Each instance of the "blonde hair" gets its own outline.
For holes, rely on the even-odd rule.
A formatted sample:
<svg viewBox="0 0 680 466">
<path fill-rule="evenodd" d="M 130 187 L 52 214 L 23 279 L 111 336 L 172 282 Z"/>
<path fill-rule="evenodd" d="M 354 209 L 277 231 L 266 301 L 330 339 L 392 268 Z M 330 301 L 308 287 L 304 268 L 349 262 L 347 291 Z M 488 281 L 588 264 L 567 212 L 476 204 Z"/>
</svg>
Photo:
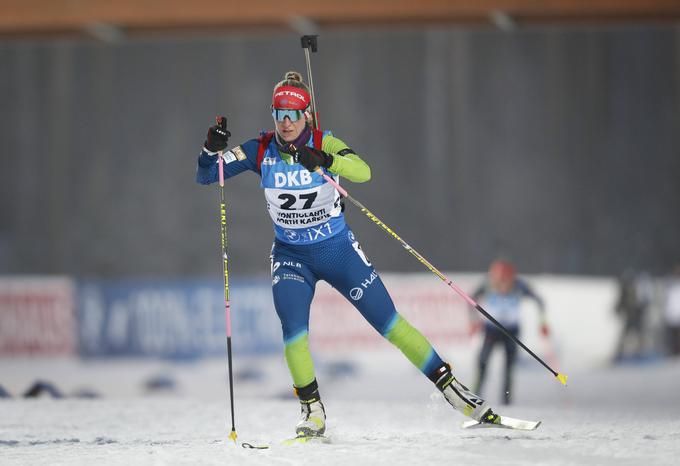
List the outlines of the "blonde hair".
<svg viewBox="0 0 680 466">
<path fill-rule="evenodd" d="M 275 89 L 281 86 L 291 86 L 299 88 L 304 90 L 311 95 L 310 90 L 306 83 L 302 80 L 302 76 L 299 72 L 295 71 L 289 71 L 284 74 L 283 80 L 277 83 L 274 87 Z"/>
</svg>

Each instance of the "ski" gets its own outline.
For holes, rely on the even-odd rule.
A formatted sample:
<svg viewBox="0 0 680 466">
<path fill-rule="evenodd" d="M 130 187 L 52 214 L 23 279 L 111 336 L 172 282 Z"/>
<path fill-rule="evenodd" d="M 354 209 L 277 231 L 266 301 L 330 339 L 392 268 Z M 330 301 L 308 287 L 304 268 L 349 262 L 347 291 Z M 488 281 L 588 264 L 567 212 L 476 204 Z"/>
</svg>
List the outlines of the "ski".
<svg viewBox="0 0 680 466">
<path fill-rule="evenodd" d="M 487 428 L 504 428 L 508 429 L 529 431 L 536 430 L 541 423 L 541 421 L 532 421 L 513 418 L 507 416 L 499 415 L 498 416 L 495 422 L 491 423 L 480 422 L 475 420 L 469 420 L 465 421 L 460 425 L 464 429 Z"/>
<path fill-rule="evenodd" d="M 298 436 L 284 440 L 282 443 L 285 445 L 292 445 L 310 443 L 322 443 L 326 444 L 331 442 L 331 439 L 329 437 L 321 435 L 316 436 L 298 435 Z"/>
<path fill-rule="evenodd" d="M 323 444 L 331 443 L 330 437 L 324 436 L 314 436 L 298 435 L 298 436 L 286 439 L 280 443 L 287 446 L 302 444 L 313 443 L 325 443 Z M 272 446 L 268 444 L 253 444 L 244 442 L 240 445 L 244 448 L 249 449 L 268 449 Z"/>
</svg>

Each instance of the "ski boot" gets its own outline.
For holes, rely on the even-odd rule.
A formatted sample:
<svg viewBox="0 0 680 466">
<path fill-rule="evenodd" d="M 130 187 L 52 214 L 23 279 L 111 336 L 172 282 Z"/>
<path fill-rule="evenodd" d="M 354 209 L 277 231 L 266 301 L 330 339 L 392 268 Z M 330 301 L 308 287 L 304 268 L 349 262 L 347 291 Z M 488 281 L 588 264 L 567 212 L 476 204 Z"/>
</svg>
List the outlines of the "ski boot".
<svg viewBox="0 0 680 466">
<path fill-rule="evenodd" d="M 301 412 L 300 419 L 296 426 L 296 435 L 299 437 L 321 437 L 325 432 L 325 410 L 321 401 L 316 380 L 310 384 L 301 388 L 295 388 L 295 392 L 299 399 L 301 404 Z"/>
<path fill-rule="evenodd" d="M 463 414 L 481 423 L 498 423 L 498 415 L 493 412 L 487 402 L 463 385 L 452 375 L 450 365 L 445 363 L 434 371 L 430 377 L 450 405 Z"/>
</svg>

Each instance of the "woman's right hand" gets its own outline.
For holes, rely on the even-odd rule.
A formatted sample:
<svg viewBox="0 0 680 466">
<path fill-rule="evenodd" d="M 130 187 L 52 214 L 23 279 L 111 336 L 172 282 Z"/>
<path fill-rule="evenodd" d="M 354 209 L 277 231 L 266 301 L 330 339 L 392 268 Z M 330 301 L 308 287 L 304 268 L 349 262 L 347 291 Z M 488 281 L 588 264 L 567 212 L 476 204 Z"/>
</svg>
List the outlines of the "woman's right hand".
<svg viewBox="0 0 680 466">
<path fill-rule="evenodd" d="M 207 150 L 211 152 L 219 152 L 224 150 L 227 146 L 229 137 L 232 135 L 227 129 L 227 119 L 223 116 L 218 116 L 216 119 L 216 125 L 211 126 L 208 131 L 204 145 Z"/>
</svg>

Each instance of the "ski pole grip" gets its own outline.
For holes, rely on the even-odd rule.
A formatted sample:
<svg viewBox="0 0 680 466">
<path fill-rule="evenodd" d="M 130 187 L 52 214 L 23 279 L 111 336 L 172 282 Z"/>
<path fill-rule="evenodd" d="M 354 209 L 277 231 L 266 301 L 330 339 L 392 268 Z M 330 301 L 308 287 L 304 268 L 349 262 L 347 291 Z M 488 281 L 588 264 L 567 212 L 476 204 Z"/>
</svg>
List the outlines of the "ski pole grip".
<svg viewBox="0 0 680 466">
<path fill-rule="evenodd" d="M 311 53 L 316 53 L 318 49 L 317 39 L 318 35 L 303 35 L 301 38 L 301 45 L 303 49 L 311 48 Z"/>
</svg>

